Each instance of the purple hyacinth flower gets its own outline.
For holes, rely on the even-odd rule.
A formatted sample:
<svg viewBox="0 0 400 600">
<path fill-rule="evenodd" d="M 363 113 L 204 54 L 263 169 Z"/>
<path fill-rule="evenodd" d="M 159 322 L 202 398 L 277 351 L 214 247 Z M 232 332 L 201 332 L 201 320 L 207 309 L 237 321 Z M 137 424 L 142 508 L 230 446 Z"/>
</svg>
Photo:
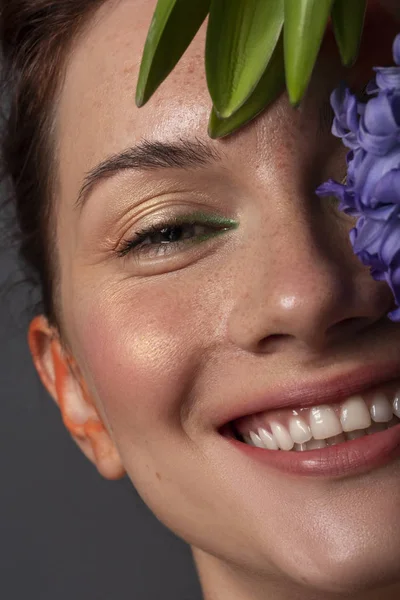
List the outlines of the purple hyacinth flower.
<svg viewBox="0 0 400 600">
<path fill-rule="evenodd" d="M 330 180 L 321 185 L 315 192 L 321 196 L 335 196 L 340 200 L 339 209 L 358 219 L 350 234 L 350 240 L 354 251 L 363 264 L 370 267 L 373 278 L 379 281 L 385 281 L 391 289 L 398 308 L 389 313 L 389 318 L 400 323 L 400 33 L 393 43 L 393 56 L 396 67 L 375 67 L 375 80 L 368 85 L 367 92 L 370 97 L 366 102 L 360 102 L 343 84 L 331 94 L 331 104 L 335 114 L 332 131 L 335 136 L 341 138 L 345 146 L 351 149 L 347 156 L 347 183 L 343 184 Z"/>
<path fill-rule="evenodd" d="M 359 117 L 357 100 L 343 84 L 331 94 L 331 104 L 335 113 L 335 117 L 332 128 L 332 132 L 336 137 L 340 137 L 345 145 L 350 148 L 357 147 L 357 136 Z"/>
</svg>

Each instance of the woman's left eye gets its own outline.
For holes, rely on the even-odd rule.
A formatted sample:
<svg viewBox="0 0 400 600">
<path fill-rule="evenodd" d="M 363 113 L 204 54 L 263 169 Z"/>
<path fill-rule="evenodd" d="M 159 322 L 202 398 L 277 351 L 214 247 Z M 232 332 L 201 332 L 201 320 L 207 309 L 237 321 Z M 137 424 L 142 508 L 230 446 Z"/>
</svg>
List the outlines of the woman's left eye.
<svg viewBox="0 0 400 600">
<path fill-rule="evenodd" d="M 231 228 L 229 226 L 206 224 L 192 222 L 187 223 L 165 224 L 155 225 L 141 231 L 137 232 L 133 238 L 124 242 L 123 246 L 118 252 L 118 256 L 124 256 L 131 252 L 135 254 L 152 258 L 168 255 L 179 250 L 184 246 L 190 243 L 203 241 Z"/>
</svg>

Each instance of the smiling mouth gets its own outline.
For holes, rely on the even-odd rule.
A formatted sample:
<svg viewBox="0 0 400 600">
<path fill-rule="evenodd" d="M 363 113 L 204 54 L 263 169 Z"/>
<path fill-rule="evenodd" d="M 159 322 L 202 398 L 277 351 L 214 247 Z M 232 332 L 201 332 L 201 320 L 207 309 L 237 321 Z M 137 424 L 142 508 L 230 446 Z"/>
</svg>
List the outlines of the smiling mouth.
<svg viewBox="0 0 400 600">
<path fill-rule="evenodd" d="M 268 410 L 237 418 L 226 423 L 218 430 L 224 440 L 248 459 L 263 467 L 272 468 L 291 475 L 319 476 L 333 478 L 339 478 L 358 475 L 383 466 L 400 458 L 400 378 L 372 387 L 346 397 L 342 396 L 337 401 L 318 405 L 308 398 L 308 405 L 295 408 L 293 404 L 288 408 Z"/>
<path fill-rule="evenodd" d="M 400 380 L 399 380 L 344 399 L 340 402 L 303 408 L 268 411 L 240 418 L 230 423 L 231 430 L 236 439 L 248 445 L 267 450 L 279 450 L 289 452 L 301 452 L 329 447 L 374 434 L 400 424 Z"/>
</svg>

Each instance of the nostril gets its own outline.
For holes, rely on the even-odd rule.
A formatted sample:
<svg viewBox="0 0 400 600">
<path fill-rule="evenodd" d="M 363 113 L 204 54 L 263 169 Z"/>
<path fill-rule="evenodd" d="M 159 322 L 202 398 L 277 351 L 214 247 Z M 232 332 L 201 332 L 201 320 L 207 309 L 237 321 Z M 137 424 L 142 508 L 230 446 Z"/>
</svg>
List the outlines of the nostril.
<svg viewBox="0 0 400 600">
<path fill-rule="evenodd" d="M 268 352 L 272 353 L 280 349 L 285 345 L 292 340 L 293 341 L 294 336 L 285 334 L 272 334 L 259 341 L 258 348 L 259 352 L 268 353 Z"/>
<path fill-rule="evenodd" d="M 367 328 L 371 325 L 371 319 L 367 317 L 351 317 L 336 323 L 328 328 L 327 332 L 327 336 L 341 335 L 345 336 L 352 333 L 356 333 L 363 330 Z"/>
</svg>

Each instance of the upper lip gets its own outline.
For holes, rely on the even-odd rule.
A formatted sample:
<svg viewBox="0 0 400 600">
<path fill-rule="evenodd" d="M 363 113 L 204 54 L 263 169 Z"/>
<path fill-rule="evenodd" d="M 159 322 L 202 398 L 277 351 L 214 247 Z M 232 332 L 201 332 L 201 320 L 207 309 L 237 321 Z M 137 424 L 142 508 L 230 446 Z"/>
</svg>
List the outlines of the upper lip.
<svg viewBox="0 0 400 600">
<path fill-rule="evenodd" d="M 301 408 L 326 404 L 333 404 L 353 395 L 362 393 L 370 389 L 391 381 L 400 378 L 400 361 L 382 364 L 373 363 L 348 370 L 329 378 L 318 375 L 311 380 L 297 381 L 288 385 L 280 384 L 274 389 L 270 389 L 267 393 L 261 393 L 249 399 L 245 399 L 222 407 L 218 428 L 240 418 L 262 412 L 286 408 Z"/>
</svg>

